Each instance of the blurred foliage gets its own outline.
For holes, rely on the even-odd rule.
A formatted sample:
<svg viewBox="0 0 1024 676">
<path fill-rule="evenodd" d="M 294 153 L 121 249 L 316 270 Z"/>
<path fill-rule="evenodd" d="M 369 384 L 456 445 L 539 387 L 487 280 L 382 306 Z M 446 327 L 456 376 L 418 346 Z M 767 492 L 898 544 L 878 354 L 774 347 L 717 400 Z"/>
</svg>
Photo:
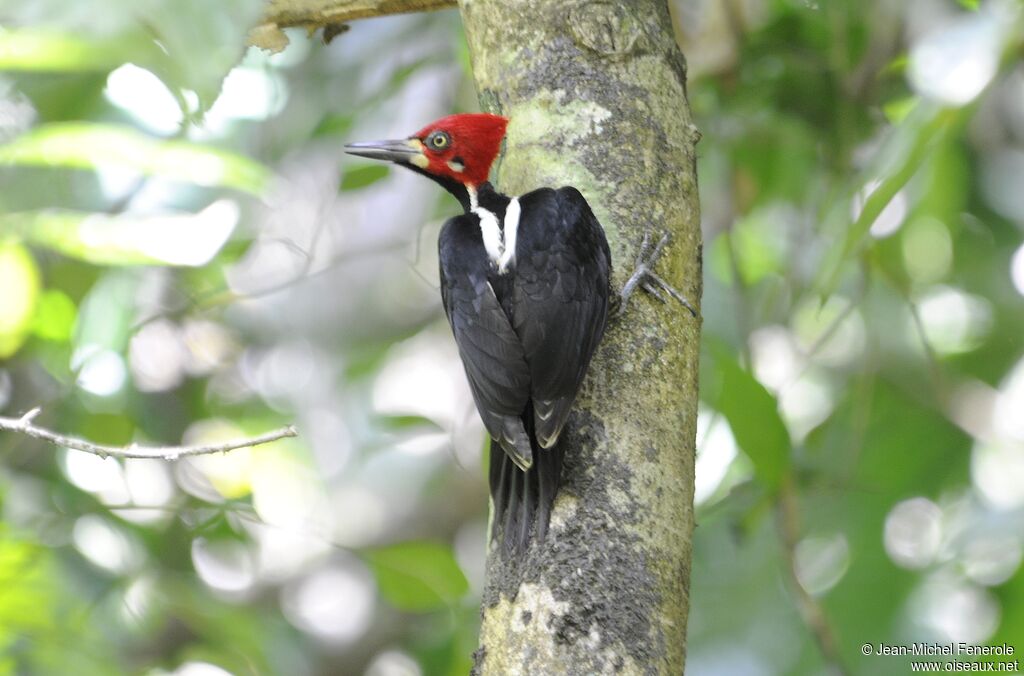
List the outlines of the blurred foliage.
<svg viewBox="0 0 1024 676">
<path fill-rule="evenodd" d="M 288 50 L 272 56 L 243 47 L 262 2 L 0 0 L 0 414 L 13 417 L 41 404 L 45 426 L 111 444 L 214 441 L 294 422 L 303 436 L 264 448 L 168 463 L 94 458 L 5 433 L 0 443 L 0 674 L 466 674 L 475 646 L 487 517 L 480 428 L 439 308 L 433 247 L 439 224 L 457 205 L 411 173 L 341 159 L 343 142 L 399 135 L 445 113 L 476 108 L 457 12 L 364 21 L 326 46 L 295 30 Z M 688 674 L 822 673 L 827 659 L 857 673 L 905 672 L 901 658 L 860 656 L 863 642 L 958 641 L 1024 645 L 1024 426 L 1024 192 L 1024 73 L 1020 9 L 1010 2 L 676 1 L 677 32 L 689 60 L 691 104 L 702 132 L 699 167 L 706 250 L 703 364 Z M 821 627 L 803 620 L 795 583 L 820 607 L 837 652 L 823 658 Z"/>
<path fill-rule="evenodd" d="M 1024 588 L 1021 559 L 1024 494 L 1021 489 L 1024 436 L 1013 419 L 1023 406 L 1024 219 L 1009 175 L 997 169 L 1024 149 L 1020 7 L 1012 3 L 730 3 L 701 13 L 703 31 L 681 21 L 680 31 L 691 66 L 691 102 L 704 134 L 699 165 L 707 258 L 702 398 L 707 404 L 698 443 L 696 534 L 688 673 L 821 673 L 827 662 L 855 673 L 904 673 L 910 659 L 860 655 L 862 643 L 907 644 L 916 641 L 1019 644 L 1024 628 L 1011 604 Z M 796 600 L 797 583 L 822 613 L 824 626 Z M 836 642 L 835 654 L 823 656 L 830 634 Z M 797 505 L 795 520 L 783 508 L 789 499 Z M 787 542 L 787 528 L 796 529 L 796 542 Z"/>
<path fill-rule="evenodd" d="M 708 383 L 702 396 L 711 403 L 726 419 L 739 447 L 743 449 L 753 463 L 757 477 L 768 489 L 776 490 L 789 467 L 790 439 L 784 423 L 779 414 L 777 401 L 770 392 L 738 363 L 732 353 L 722 345 L 710 343 L 712 356 L 706 362 L 705 370 L 716 375 L 716 381 Z"/>
<path fill-rule="evenodd" d="M 458 601 L 468 590 L 468 584 L 452 554 L 450 547 L 436 543 L 407 542 L 388 547 L 369 551 L 366 555 L 375 574 L 381 595 L 397 607 L 405 610 L 420 611 L 444 608 Z"/>
</svg>

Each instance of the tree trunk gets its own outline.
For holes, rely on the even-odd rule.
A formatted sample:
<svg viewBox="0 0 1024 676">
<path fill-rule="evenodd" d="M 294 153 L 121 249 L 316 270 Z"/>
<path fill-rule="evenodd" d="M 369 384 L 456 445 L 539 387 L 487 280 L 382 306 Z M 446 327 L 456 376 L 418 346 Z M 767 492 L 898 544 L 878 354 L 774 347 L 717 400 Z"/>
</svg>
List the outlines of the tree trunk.
<svg viewBox="0 0 1024 676">
<path fill-rule="evenodd" d="M 684 664 L 693 519 L 692 504 L 700 323 L 679 304 L 664 304 L 641 292 L 631 301 L 623 318 L 613 319 L 563 437 L 567 458 L 547 540 L 510 562 L 494 546 L 489 554 L 480 644 L 475 661 L 476 674 L 682 674 Z M 667 231 L 673 239 L 656 269 L 695 303 L 701 293 L 701 245 L 694 145 L 700 136 L 691 122 L 685 91 L 685 61 L 675 42 L 666 0 L 633 0 L 628 3 L 568 0 L 459 0 L 483 108 L 510 117 L 506 151 L 497 173 L 497 187 L 514 196 L 541 186 L 574 185 L 586 196 L 609 236 L 619 286 L 630 276 L 645 235 L 655 242 Z"/>
</svg>

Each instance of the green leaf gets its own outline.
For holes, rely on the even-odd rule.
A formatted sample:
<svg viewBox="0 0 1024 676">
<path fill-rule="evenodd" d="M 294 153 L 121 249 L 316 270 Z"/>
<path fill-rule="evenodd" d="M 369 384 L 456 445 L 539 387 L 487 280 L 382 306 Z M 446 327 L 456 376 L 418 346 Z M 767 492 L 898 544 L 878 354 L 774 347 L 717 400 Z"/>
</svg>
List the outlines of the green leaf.
<svg viewBox="0 0 1024 676">
<path fill-rule="evenodd" d="M 906 71 L 910 61 L 909 56 L 905 53 L 900 53 L 885 65 L 880 72 L 881 75 L 903 75 Z"/>
<path fill-rule="evenodd" d="M 4 525 L 0 523 L 0 583 L 5 592 L 0 597 L 0 648 L 9 639 L 25 634 L 45 633 L 54 625 L 54 591 L 51 579 L 54 573 L 49 553 L 46 549 L 28 541 L 16 538 Z"/>
<path fill-rule="evenodd" d="M 963 7 L 969 10 L 974 11 L 978 11 L 980 4 L 980 0 L 958 0 L 958 3 Z"/>
<path fill-rule="evenodd" d="M 345 172 L 342 178 L 340 189 L 343 191 L 355 190 L 364 188 L 385 178 L 390 174 L 390 168 L 386 165 L 381 164 L 379 165 L 369 165 L 357 167 L 349 170 Z"/>
<path fill-rule="evenodd" d="M 0 360 L 13 355 L 23 344 L 30 331 L 40 289 L 40 275 L 39 270 L 30 252 L 17 242 L 5 242 L 0 237 L 0 319 Z"/>
<path fill-rule="evenodd" d="M 888 120 L 894 124 L 898 124 L 905 120 L 919 102 L 918 96 L 907 96 L 892 100 L 883 105 L 883 112 Z"/>
<path fill-rule="evenodd" d="M 757 477 L 770 489 L 776 489 L 790 464 L 791 456 L 791 444 L 788 432 L 778 410 L 778 405 L 774 396 L 733 358 L 728 348 L 718 342 L 710 342 L 712 369 L 716 379 L 708 394 L 713 406 L 726 417 L 737 443 L 753 463 Z"/>
<path fill-rule="evenodd" d="M 165 215 L 143 216 L 128 214 L 114 216 L 103 214 L 62 210 L 47 210 L 0 215 L 0 235 L 15 235 L 33 244 L 46 247 L 69 257 L 100 265 L 166 265 L 197 266 L 205 264 L 219 251 L 235 227 L 238 217 L 238 208 L 233 202 L 220 199 L 198 213 L 174 213 Z"/>
<path fill-rule="evenodd" d="M 458 601 L 468 590 L 468 584 L 449 547 L 433 542 L 409 542 L 369 551 L 365 556 L 376 577 L 381 594 L 386 600 L 399 609 L 420 612 L 444 608 Z"/>
<path fill-rule="evenodd" d="M 124 56 L 117 47 L 117 41 L 95 41 L 64 33 L 26 28 L 5 30 L 0 27 L 0 70 L 18 71 L 65 72 L 100 71 L 114 67 L 124 60 Z"/>
<path fill-rule="evenodd" d="M 109 165 L 133 169 L 141 173 L 206 186 L 228 187 L 260 195 L 270 179 L 270 170 L 255 161 L 217 148 L 181 141 L 166 141 L 153 138 L 127 127 L 86 123 L 55 123 L 39 127 L 0 147 L 0 165 L 7 164 L 88 169 Z"/>
<path fill-rule="evenodd" d="M 43 339 L 65 343 L 69 341 L 72 335 L 77 314 L 77 309 L 73 301 L 64 293 L 57 289 L 47 289 L 39 298 L 32 326 L 33 333 Z"/>
<path fill-rule="evenodd" d="M 380 426 L 390 430 L 401 431 L 425 428 L 433 428 L 435 431 L 440 429 L 437 423 L 429 418 L 416 415 L 388 415 L 386 416 L 378 416 L 376 419 Z"/>
<path fill-rule="evenodd" d="M 336 136 L 343 135 L 349 131 L 354 121 L 352 116 L 346 115 L 331 115 L 322 119 L 315 129 L 312 133 L 313 137 L 326 136 Z"/>
</svg>

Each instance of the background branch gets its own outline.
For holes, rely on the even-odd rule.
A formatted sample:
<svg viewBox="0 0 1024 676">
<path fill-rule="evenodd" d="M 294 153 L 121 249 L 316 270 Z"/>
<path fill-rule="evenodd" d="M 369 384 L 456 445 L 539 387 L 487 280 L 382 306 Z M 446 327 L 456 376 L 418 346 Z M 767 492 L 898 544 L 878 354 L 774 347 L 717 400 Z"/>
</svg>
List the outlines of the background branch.
<svg viewBox="0 0 1024 676">
<path fill-rule="evenodd" d="M 56 445 L 93 454 L 102 457 L 112 456 L 126 458 L 175 460 L 183 457 L 219 453 L 266 444 L 280 439 L 299 436 L 294 426 L 288 425 L 255 437 L 238 439 L 215 444 L 180 446 L 142 446 L 134 443 L 127 446 L 111 446 L 99 444 L 83 439 L 60 434 L 33 424 L 33 420 L 40 414 L 41 410 L 38 406 L 19 418 L 0 417 L 0 430 L 23 434 Z"/>
<path fill-rule="evenodd" d="M 351 20 L 396 14 L 436 10 L 456 6 L 456 0 L 270 0 L 264 15 L 264 22 L 250 31 L 249 44 L 276 52 L 287 46 L 288 39 L 281 29 L 291 27 L 306 27 L 311 33 L 319 28 L 325 29 L 325 41 L 340 32 L 339 26 Z"/>
<path fill-rule="evenodd" d="M 797 571 L 796 550 L 800 535 L 800 517 L 795 486 L 795 477 L 790 472 L 781 484 L 778 502 L 780 526 L 785 559 L 791 580 L 791 587 L 797 599 L 800 612 L 805 623 L 812 633 L 822 655 L 830 667 L 830 673 L 840 676 L 846 676 L 850 673 L 843 662 L 834 631 L 823 608 L 815 597 L 804 588 Z"/>
</svg>

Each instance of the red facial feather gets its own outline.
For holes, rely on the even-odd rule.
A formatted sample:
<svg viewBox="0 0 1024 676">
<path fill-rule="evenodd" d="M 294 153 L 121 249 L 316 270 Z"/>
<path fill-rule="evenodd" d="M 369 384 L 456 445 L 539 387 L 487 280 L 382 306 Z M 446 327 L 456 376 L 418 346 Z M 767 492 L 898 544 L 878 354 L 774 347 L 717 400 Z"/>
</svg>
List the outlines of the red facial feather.
<svg viewBox="0 0 1024 676">
<path fill-rule="evenodd" d="M 412 136 L 425 144 L 424 153 L 430 164 L 426 170 L 436 175 L 445 176 L 464 184 L 475 186 L 486 181 L 492 164 L 499 152 L 508 122 L 507 118 L 490 114 L 456 114 L 437 120 Z M 426 140 L 434 131 L 444 131 L 450 138 L 450 144 L 441 150 L 430 147 Z M 462 171 L 455 171 L 449 162 L 459 162 L 464 166 Z"/>
</svg>

